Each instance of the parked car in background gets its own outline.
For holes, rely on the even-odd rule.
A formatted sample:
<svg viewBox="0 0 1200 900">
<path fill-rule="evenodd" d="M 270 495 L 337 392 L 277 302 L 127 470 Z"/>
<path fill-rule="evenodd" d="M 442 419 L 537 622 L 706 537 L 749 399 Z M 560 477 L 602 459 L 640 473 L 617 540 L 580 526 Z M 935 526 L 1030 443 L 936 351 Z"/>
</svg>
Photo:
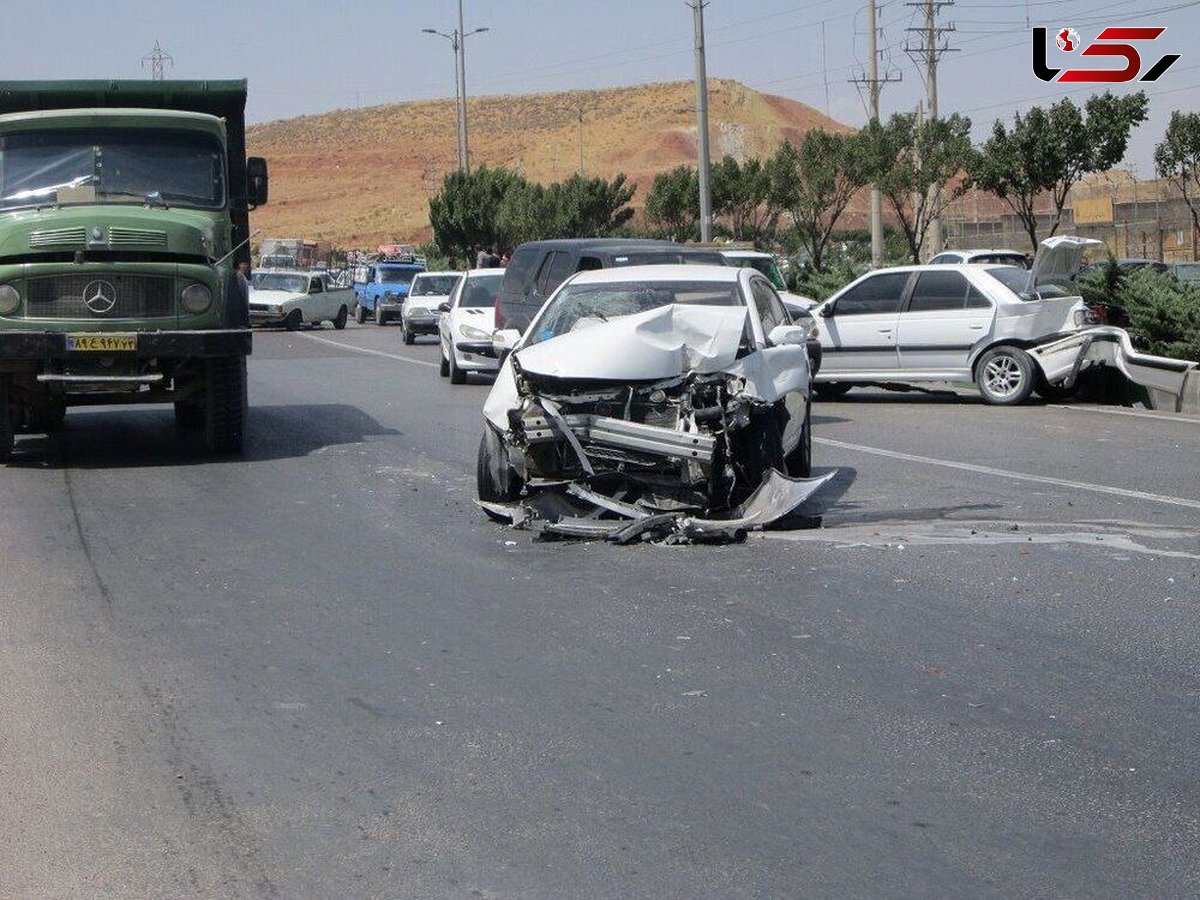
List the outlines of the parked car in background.
<svg viewBox="0 0 1200 900">
<path fill-rule="evenodd" d="M 381 261 L 369 265 L 357 272 L 363 280 L 355 282 L 355 292 L 357 296 L 356 321 L 361 325 L 371 316 L 378 325 L 385 325 L 387 321 L 400 315 L 402 306 L 413 278 L 426 269 L 423 264 L 411 261 Z"/>
<path fill-rule="evenodd" d="M 416 275 L 411 283 L 407 298 L 402 307 L 401 315 L 403 340 L 405 344 L 413 344 L 417 335 L 438 333 L 439 307 L 448 301 L 463 273 L 451 271 L 423 272 Z"/>
<path fill-rule="evenodd" d="M 1043 241 L 1031 272 L 1010 267 L 957 264 L 910 266 L 876 270 L 856 280 L 815 309 L 825 358 L 817 380 L 818 395 L 837 396 L 859 383 L 907 383 L 927 381 L 974 381 L 986 403 L 1009 405 L 1023 402 L 1035 391 L 1051 397 L 1064 376 L 1056 370 L 1050 379 L 1030 349 L 1094 324 L 1094 318 L 1074 289 L 1073 278 L 1085 247 L 1100 245 L 1099 241 L 1062 235 Z"/>
<path fill-rule="evenodd" d="M 313 272 L 290 270 L 258 270 L 253 273 L 250 281 L 249 310 L 251 323 L 256 325 L 275 324 L 295 330 L 303 325 L 329 321 L 338 329 L 345 329 L 350 307 L 355 301 L 354 291 L 348 288 L 338 288 L 330 284 L 326 274 Z"/>
<path fill-rule="evenodd" d="M 494 308 L 505 274 L 504 268 L 471 269 L 464 273 L 454 288 L 449 300 L 441 304 L 438 328 L 441 346 L 440 374 L 455 384 L 464 384 L 469 371 L 483 372 L 494 371 L 498 368 L 498 359 L 492 343 L 495 322 Z"/>
<path fill-rule="evenodd" d="M 719 251 L 707 248 L 690 247 L 669 241 L 614 238 L 537 240 L 519 246 L 510 259 L 495 314 L 495 327 L 523 331 L 550 295 L 571 275 L 578 271 L 651 264 L 690 264 L 725 265 L 726 261 Z"/>
<path fill-rule="evenodd" d="M 1200 284 L 1200 262 L 1174 263 L 1173 271 L 1177 279 L 1181 282 L 1188 284 Z"/>
<path fill-rule="evenodd" d="M 964 250 L 960 249 L 943 251 L 928 261 L 930 265 L 962 264 L 985 265 L 1011 265 L 1026 269 L 1030 268 L 1030 258 L 1025 254 L 1014 250 L 1000 249 L 986 249 Z"/>
<path fill-rule="evenodd" d="M 1172 268 L 1169 264 L 1156 260 L 1140 258 L 1117 258 L 1115 262 L 1119 269 L 1126 274 L 1142 269 L 1149 269 L 1153 271 L 1163 273 L 1170 272 Z M 1083 265 L 1078 272 L 1078 277 L 1083 277 L 1103 270 L 1110 263 L 1105 258 Z"/>
</svg>

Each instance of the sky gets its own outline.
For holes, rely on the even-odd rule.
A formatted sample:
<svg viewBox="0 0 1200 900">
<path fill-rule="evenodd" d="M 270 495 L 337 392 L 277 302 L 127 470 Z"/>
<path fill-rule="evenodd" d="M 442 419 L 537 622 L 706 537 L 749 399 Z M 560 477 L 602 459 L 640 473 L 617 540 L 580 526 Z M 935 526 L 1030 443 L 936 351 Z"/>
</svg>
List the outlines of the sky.
<svg viewBox="0 0 1200 900">
<path fill-rule="evenodd" d="M 174 61 L 166 65 L 167 78 L 249 78 L 248 117 L 259 122 L 340 108 L 454 96 L 454 56 L 449 42 L 420 29 L 452 30 L 457 24 L 457 0 L 354 0 L 340 5 L 312 0 L 123 0 L 102 6 L 78 0 L 45 0 L 22 6 L 20 26 L 10 33 L 0 63 L 2 79 L 117 78 L 149 77 L 147 57 L 157 40 Z M 1143 53 L 1145 70 L 1166 51 L 1183 55 L 1156 83 L 1113 88 L 1121 93 L 1144 87 L 1151 95 L 1151 119 L 1134 132 L 1127 161 L 1141 178 L 1153 175 L 1152 154 L 1173 109 L 1200 110 L 1200 50 L 1186 38 L 1200 30 L 1200 0 L 961 0 L 941 10 L 938 24 L 955 26 L 939 69 L 939 112 L 969 115 L 977 140 L 985 137 L 995 119 L 1067 96 L 1081 102 L 1095 87 L 1043 83 L 1032 74 L 1030 26 L 1074 27 L 1086 45 L 1106 26 L 1166 26 L 1168 31 Z M 692 10 L 681 0 L 464 0 L 466 30 L 489 28 L 465 40 L 469 95 L 585 89 L 694 78 Z M 709 0 L 705 13 L 708 75 L 802 101 L 852 126 L 866 121 L 865 99 L 851 79 L 861 75 L 866 55 L 865 0 Z M 904 52 L 921 12 L 906 0 L 878 0 L 882 71 L 900 79 L 882 90 L 882 114 L 911 109 L 924 97 L 923 74 Z M 1049 48 L 1050 65 L 1081 64 L 1078 56 Z"/>
</svg>

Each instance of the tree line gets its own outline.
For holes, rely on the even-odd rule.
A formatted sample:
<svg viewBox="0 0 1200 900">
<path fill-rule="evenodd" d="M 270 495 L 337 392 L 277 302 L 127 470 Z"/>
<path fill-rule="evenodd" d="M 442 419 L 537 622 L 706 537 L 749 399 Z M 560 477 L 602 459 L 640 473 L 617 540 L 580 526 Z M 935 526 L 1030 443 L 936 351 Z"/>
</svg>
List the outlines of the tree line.
<svg viewBox="0 0 1200 900">
<path fill-rule="evenodd" d="M 974 187 L 997 196 L 1019 220 L 1035 251 L 1040 240 L 1059 231 L 1070 191 L 1085 175 L 1110 169 L 1124 158 L 1131 130 L 1148 118 L 1148 101 L 1144 91 L 1120 97 L 1108 92 L 1089 98 L 1080 106 L 1068 98 L 1014 115 L 1012 122 L 996 121 L 988 138 L 976 147 L 970 139 L 971 119 L 958 114 L 931 120 L 900 112 L 885 121 L 874 120 L 858 131 L 809 130 L 797 143 L 784 142 L 772 156 L 741 161 L 728 156 L 712 165 L 710 182 L 713 215 L 722 234 L 763 247 L 792 246 L 803 250 L 815 272 L 825 272 L 832 240 L 852 199 L 870 183 L 878 186 L 903 238 L 904 254 L 915 263 L 932 226 L 963 193 Z M 623 173 L 610 180 L 577 176 L 549 185 L 534 183 L 510 169 L 481 167 L 470 173 L 451 173 L 429 205 L 436 247 L 451 260 L 470 260 L 478 248 L 509 248 L 530 239 L 635 234 L 690 240 L 699 238 L 699 187 L 696 167 L 682 165 L 656 176 L 646 195 L 644 222 L 637 230 L 631 225 L 634 188 Z M 1175 113 L 1155 154 L 1156 170 L 1180 190 L 1200 230 L 1200 113 Z M 1050 200 L 1050 217 L 1037 214 L 1045 196 Z"/>
</svg>

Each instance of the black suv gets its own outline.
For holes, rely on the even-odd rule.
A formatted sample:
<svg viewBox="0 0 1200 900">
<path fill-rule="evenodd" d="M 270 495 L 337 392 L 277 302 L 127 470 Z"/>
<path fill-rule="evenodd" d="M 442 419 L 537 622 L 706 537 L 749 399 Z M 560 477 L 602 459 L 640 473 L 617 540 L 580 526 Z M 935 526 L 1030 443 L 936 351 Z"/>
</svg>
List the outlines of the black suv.
<svg viewBox="0 0 1200 900">
<path fill-rule="evenodd" d="M 523 331 L 553 291 L 572 274 L 579 271 L 625 266 L 656 264 L 677 264 L 728 265 L 720 251 L 691 247 L 662 240 L 608 238 L 544 240 L 525 243 L 517 248 L 508 263 L 496 306 L 496 327 Z"/>
</svg>

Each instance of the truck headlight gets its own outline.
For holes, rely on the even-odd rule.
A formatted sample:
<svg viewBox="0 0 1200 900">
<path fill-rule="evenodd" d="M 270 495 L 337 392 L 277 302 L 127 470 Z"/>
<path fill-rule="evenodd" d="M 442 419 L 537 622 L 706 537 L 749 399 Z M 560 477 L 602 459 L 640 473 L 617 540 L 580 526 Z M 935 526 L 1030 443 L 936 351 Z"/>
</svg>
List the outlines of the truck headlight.
<svg viewBox="0 0 1200 900">
<path fill-rule="evenodd" d="M 17 311 L 20 305 L 21 297 L 19 291 L 13 286 L 8 284 L 0 285 L 0 315 L 9 315 Z"/>
<path fill-rule="evenodd" d="M 460 336 L 470 340 L 475 340 L 486 341 L 491 339 L 491 333 L 465 324 L 462 324 L 459 329 Z"/>
<path fill-rule="evenodd" d="M 181 297 L 182 306 L 186 312 L 194 314 L 201 313 L 208 309 L 212 301 L 212 294 L 208 287 L 199 283 L 193 283 L 183 290 Z"/>
</svg>

